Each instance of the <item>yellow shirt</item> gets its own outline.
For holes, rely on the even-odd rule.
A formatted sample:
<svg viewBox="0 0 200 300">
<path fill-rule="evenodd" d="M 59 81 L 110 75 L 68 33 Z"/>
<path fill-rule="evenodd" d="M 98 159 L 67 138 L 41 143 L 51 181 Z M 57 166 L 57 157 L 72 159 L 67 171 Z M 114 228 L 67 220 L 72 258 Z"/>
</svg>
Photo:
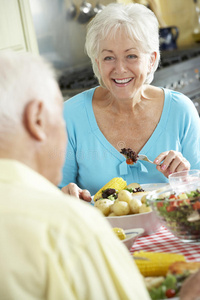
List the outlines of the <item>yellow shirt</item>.
<svg viewBox="0 0 200 300">
<path fill-rule="evenodd" d="M 32 300 L 36 299 L 61 300 L 106 300 L 125 299 L 142 300 L 150 299 L 138 270 L 125 246 L 115 237 L 107 222 L 97 209 L 82 201 L 65 195 L 56 187 L 43 177 L 24 165 L 16 161 L 0 159 L 0 300 Z"/>
</svg>

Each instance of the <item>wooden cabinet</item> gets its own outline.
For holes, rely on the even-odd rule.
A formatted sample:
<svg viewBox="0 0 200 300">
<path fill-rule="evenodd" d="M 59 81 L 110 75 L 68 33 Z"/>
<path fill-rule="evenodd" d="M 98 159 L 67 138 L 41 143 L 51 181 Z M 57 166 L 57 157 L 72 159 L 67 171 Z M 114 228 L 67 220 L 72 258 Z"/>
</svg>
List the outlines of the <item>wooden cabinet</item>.
<svg viewBox="0 0 200 300">
<path fill-rule="evenodd" d="M 176 25 L 179 29 L 179 36 L 177 42 L 178 42 L 178 46 L 184 46 L 191 45 L 195 42 L 192 36 L 194 25 L 195 12 L 195 8 L 194 1 L 192 0 L 159 0 L 162 13 L 164 19 L 167 25 L 167 26 L 171 26 Z"/>
<path fill-rule="evenodd" d="M 30 7 L 29 0 L 0 0 L 0 50 L 6 50 L 11 49 L 9 50 L 28 52 L 38 53 L 38 47 L 34 27 Z"/>
</svg>

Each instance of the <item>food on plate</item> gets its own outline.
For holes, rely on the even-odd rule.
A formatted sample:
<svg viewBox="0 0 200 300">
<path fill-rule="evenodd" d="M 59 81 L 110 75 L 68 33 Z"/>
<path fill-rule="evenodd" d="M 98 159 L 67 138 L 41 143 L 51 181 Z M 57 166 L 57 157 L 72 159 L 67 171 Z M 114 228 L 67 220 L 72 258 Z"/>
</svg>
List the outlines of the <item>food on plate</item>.
<svg viewBox="0 0 200 300">
<path fill-rule="evenodd" d="M 127 190 L 121 190 L 118 194 L 117 200 L 118 199 L 120 201 L 124 201 L 128 203 L 129 204 L 132 199 L 132 194 Z"/>
<path fill-rule="evenodd" d="M 124 179 L 120 177 L 116 177 L 111 180 L 105 185 L 95 194 L 93 199 L 94 201 L 94 202 L 98 199 L 103 198 L 102 193 L 109 189 L 109 190 L 111 189 L 116 191 L 111 191 L 114 193 L 118 192 L 123 189 L 127 186 L 127 184 L 125 180 L 122 180 Z"/>
<path fill-rule="evenodd" d="M 108 216 L 111 212 L 111 206 L 113 205 L 114 201 L 115 200 L 105 199 L 99 199 L 99 200 L 95 202 L 94 206 L 100 210 L 103 214 L 104 216 Z"/>
<path fill-rule="evenodd" d="M 191 274 L 195 273 L 199 268 L 200 270 L 200 262 L 194 261 L 187 262 L 185 261 L 178 261 L 169 266 L 169 268 L 168 272 L 172 274 L 182 274 L 186 271 L 187 271 Z"/>
<path fill-rule="evenodd" d="M 120 152 L 122 154 L 126 157 L 126 163 L 130 165 L 132 165 L 137 162 L 138 156 L 136 152 L 135 152 L 130 148 L 122 148 Z"/>
<path fill-rule="evenodd" d="M 184 281 L 188 276 L 188 274 L 178 275 L 167 274 L 166 277 L 159 277 L 160 285 L 157 281 L 157 285 L 156 286 L 154 282 L 158 280 L 157 279 L 156 277 L 145 278 L 145 282 L 151 298 L 153 300 L 159 300 L 164 299 L 173 298 L 177 296 Z"/>
<path fill-rule="evenodd" d="M 130 210 L 129 204 L 127 202 L 123 201 L 116 200 L 113 205 L 111 209 L 113 213 L 112 215 L 119 216 L 125 215 L 129 214 Z"/>
<path fill-rule="evenodd" d="M 185 280 L 192 274 L 196 272 L 200 269 L 200 262 L 176 261 L 178 262 L 175 262 L 170 265 L 166 276 L 152 277 L 148 277 L 144 278 L 146 286 L 149 292 L 150 296 L 152 300 L 158 300 L 162 299 L 171 298 L 179 295 L 179 292 L 182 285 Z"/>
<path fill-rule="evenodd" d="M 117 236 L 120 240 L 122 240 L 126 239 L 126 235 L 123 229 L 122 228 L 118 228 L 116 227 L 111 229 L 113 230 L 113 231 Z"/>
<path fill-rule="evenodd" d="M 148 194 L 148 191 L 144 191 L 144 190 L 141 186 L 140 184 L 136 183 L 132 183 L 128 185 L 127 185 L 126 189 L 131 192 L 134 193 L 135 196 L 140 196 L 144 195 L 144 196 Z M 144 200 L 143 202 L 145 202 Z"/>
<path fill-rule="evenodd" d="M 143 213 L 151 211 L 151 208 L 144 203 L 138 198 L 135 196 L 139 196 L 142 193 L 146 193 L 138 183 L 133 183 L 127 186 L 125 181 L 121 178 L 115 178 L 112 180 L 97 192 L 97 193 L 94 197 L 94 206 L 99 209 L 100 209 L 102 213 L 106 216 L 121 216 L 130 214 L 134 214 Z"/>
<path fill-rule="evenodd" d="M 129 203 L 130 211 L 132 214 L 139 213 L 140 209 L 140 208 L 142 205 L 142 204 L 141 200 L 140 200 L 136 198 L 132 198 Z"/>
<path fill-rule="evenodd" d="M 151 199 L 147 200 L 148 202 L 157 213 L 159 217 L 170 230 L 178 237 L 182 239 L 193 240 L 200 240 L 200 191 L 198 188 L 197 190 L 189 192 L 177 194 L 170 192 L 159 195 L 156 195 L 155 199 L 151 200 Z"/>
<path fill-rule="evenodd" d="M 151 212 L 152 211 L 151 207 L 147 205 L 144 203 L 140 206 L 139 211 L 139 213 L 144 213 Z"/>
<path fill-rule="evenodd" d="M 141 188 L 141 185 L 139 183 L 133 182 L 135 183 L 132 183 L 128 185 L 127 184 L 127 188 L 131 189 L 131 188 L 135 190 L 135 189 L 140 188 Z"/>
<path fill-rule="evenodd" d="M 105 198 L 103 199 L 107 198 L 112 195 L 112 198 L 115 199 L 117 198 L 117 192 L 115 188 L 107 188 L 107 189 L 102 191 L 102 198 Z"/>
<path fill-rule="evenodd" d="M 190 262 L 186 261 L 184 255 L 175 253 L 161 253 L 141 251 L 133 252 L 133 257 L 135 258 L 139 257 L 145 259 L 135 259 L 135 263 L 136 263 L 141 273 L 144 277 L 145 284 L 149 292 L 150 296 L 152 300 L 157 300 L 166 299 L 178 296 L 181 287 L 183 282 L 190 275 L 196 272 L 200 269 L 200 262 Z"/>
<path fill-rule="evenodd" d="M 142 196 L 141 201 L 142 203 L 146 203 L 147 200 L 146 197 L 148 194 L 149 193 L 146 193 Z"/>
<path fill-rule="evenodd" d="M 173 263 L 177 261 L 185 261 L 185 259 L 184 255 L 175 253 L 153 252 L 141 251 L 137 251 L 133 253 L 133 257 L 142 257 L 148 259 L 146 260 L 135 260 L 136 263 L 142 275 L 146 277 L 153 276 L 166 276 L 169 266 Z"/>
<path fill-rule="evenodd" d="M 145 283 L 146 287 L 149 291 L 154 288 L 157 288 L 158 287 L 164 282 L 165 278 L 164 276 L 159 276 L 155 277 L 153 276 L 151 277 L 145 277 L 144 280 L 145 278 Z"/>
</svg>

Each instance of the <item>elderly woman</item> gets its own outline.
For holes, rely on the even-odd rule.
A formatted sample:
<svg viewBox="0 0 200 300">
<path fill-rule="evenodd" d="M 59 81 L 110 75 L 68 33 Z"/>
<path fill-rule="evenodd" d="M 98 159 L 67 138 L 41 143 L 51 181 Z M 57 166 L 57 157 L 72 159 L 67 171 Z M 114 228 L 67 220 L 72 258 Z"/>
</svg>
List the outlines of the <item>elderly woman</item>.
<svg viewBox="0 0 200 300">
<path fill-rule="evenodd" d="M 94 72 L 99 81 L 100 86 L 93 88 L 75 96 L 65 103 L 64 114 L 67 126 L 69 140 L 61 187 L 63 191 L 77 196 L 86 200 L 90 200 L 89 194 L 82 189 L 87 189 L 91 194 L 95 194 L 104 184 L 114 177 L 122 177 L 129 183 L 135 182 L 144 183 L 155 183 L 168 182 L 168 175 L 174 172 L 190 169 L 200 169 L 200 127 L 198 113 L 190 99 L 178 92 L 150 85 L 159 63 L 160 56 L 159 49 L 159 33 L 158 22 L 153 12 L 143 5 L 137 4 L 126 5 L 113 3 L 109 5 L 89 23 L 86 39 L 86 51 L 91 60 Z M 120 152 L 122 148 L 130 148 L 138 154 L 144 154 L 154 161 L 154 164 L 138 160 L 134 165 L 128 165 L 125 158 Z"/>
</svg>

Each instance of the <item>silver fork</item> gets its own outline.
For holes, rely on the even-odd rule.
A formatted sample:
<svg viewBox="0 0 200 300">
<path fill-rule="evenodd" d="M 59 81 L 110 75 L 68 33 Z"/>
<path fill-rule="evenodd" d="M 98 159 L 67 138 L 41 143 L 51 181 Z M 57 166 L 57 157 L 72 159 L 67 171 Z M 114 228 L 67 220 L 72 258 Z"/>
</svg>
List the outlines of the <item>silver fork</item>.
<svg viewBox="0 0 200 300">
<path fill-rule="evenodd" d="M 141 160 L 143 160 L 153 164 L 155 163 L 148 159 L 149 158 L 145 155 L 141 155 L 143 154 L 137 156 L 139 157 L 136 159 Z"/>
</svg>

